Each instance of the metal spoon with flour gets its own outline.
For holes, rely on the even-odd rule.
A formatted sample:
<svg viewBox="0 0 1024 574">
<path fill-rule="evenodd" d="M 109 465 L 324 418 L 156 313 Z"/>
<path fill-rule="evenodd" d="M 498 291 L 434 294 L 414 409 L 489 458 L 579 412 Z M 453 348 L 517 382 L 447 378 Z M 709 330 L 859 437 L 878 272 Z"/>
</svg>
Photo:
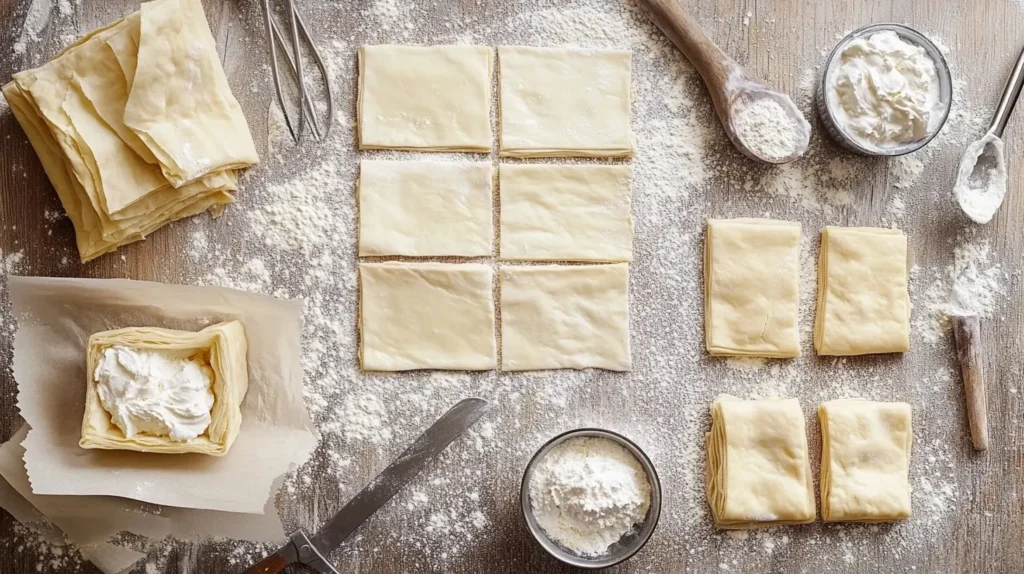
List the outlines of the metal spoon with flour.
<svg viewBox="0 0 1024 574">
<path fill-rule="evenodd" d="M 780 164 L 796 160 L 806 152 L 810 135 L 810 125 L 789 96 L 774 89 L 761 80 L 748 76 L 744 68 L 722 51 L 703 31 L 677 0 L 642 0 L 638 3 L 645 7 L 651 19 L 694 66 L 703 79 L 710 93 L 714 107 L 729 138 L 740 151 L 753 159 L 767 163 Z"/>
<path fill-rule="evenodd" d="M 966 215 L 974 221 L 981 224 L 988 223 L 994 216 L 1001 204 L 1006 191 L 1007 179 L 1003 142 L 1001 137 L 1024 84 L 1024 51 L 1023 49 L 1007 82 L 989 128 L 983 137 L 969 145 L 962 156 L 954 189 L 955 195 L 960 206 Z"/>
</svg>

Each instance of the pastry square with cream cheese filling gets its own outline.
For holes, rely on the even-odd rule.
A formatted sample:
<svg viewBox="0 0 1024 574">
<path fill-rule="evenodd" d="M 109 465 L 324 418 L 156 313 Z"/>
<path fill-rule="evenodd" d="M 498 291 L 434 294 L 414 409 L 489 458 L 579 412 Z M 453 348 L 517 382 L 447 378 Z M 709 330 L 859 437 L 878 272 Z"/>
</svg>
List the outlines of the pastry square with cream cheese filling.
<svg viewBox="0 0 1024 574">
<path fill-rule="evenodd" d="M 797 399 L 770 399 L 744 400 L 725 394 L 717 396 L 711 407 L 712 427 L 706 436 L 707 464 L 707 479 L 706 492 L 715 526 L 725 529 L 741 529 L 766 526 L 809 523 L 814 521 L 816 512 L 803 413 Z"/>
<path fill-rule="evenodd" d="M 148 327 L 131 327 L 97 333 L 90 336 L 87 347 L 86 403 L 80 446 L 90 449 L 125 450 L 169 454 L 196 453 L 217 456 L 225 456 L 238 434 L 242 421 L 241 404 L 248 388 L 247 341 L 241 322 L 232 321 L 213 325 L 197 332 Z M 167 381 L 154 378 L 150 364 L 141 364 L 139 354 L 153 353 L 160 359 L 177 360 L 170 366 L 180 368 L 186 362 L 200 367 L 209 386 L 211 403 L 207 406 L 181 402 L 192 396 L 183 394 L 182 389 L 170 390 L 165 388 Z M 187 424 L 203 418 L 209 423 L 198 436 L 184 440 L 174 436 L 174 420 Z M 179 371 L 166 373 L 178 383 L 185 373 Z M 154 428 L 170 428 L 170 434 L 152 432 Z M 133 419 L 139 426 L 130 425 Z"/>
<path fill-rule="evenodd" d="M 598 368 L 616 371 L 629 371 L 632 365 L 630 352 L 628 298 L 628 264 L 621 263 L 605 265 L 571 266 L 503 266 L 501 270 L 501 286 L 502 370 L 511 371 L 573 368 L 575 369 Z"/>
<path fill-rule="evenodd" d="M 909 479 L 909 462 L 912 442 L 911 407 L 908 403 L 877 402 L 860 399 L 842 399 L 822 403 L 818 408 L 822 437 L 822 452 L 820 481 L 822 516 L 825 521 L 882 522 L 909 518 L 911 514 L 911 501 Z"/>
<path fill-rule="evenodd" d="M 705 318 L 706 348 L 711 355 L 722 356 L 794 357 L 800 355 L 798 329 L 799 295 L 800 223 L 762 219 L 708 219 L 704 252 Z"/>
<path fill-rule="evenodd" d="M 360 48 L 357 105 L 359 149 L 399 149 L 429 151 L 489 152 L 492 145 L 490 114 L 493 51 L 490 47 L 461 45 L 421 47 L 417 46 L 367 45 Z"/>
<path fill-rule="evenodd" d="M 493 268 L 479 264 L 406 263 L 360 263 L 361 295 L 360 324 L 362 369 L 369 371 L 396 371 L 421 369 L 488 370 L 496 367 L 495 314 L 492 292 Z"/>
<path fill-rule="evenodd" d="M 828 226 L 822 229 L 818 281 L 818 291 L 814 338 L 814 345 L 818 355 L 853 355 L 907 352 L 909 348 L 910 303 L 908 289 L 907 252 L 907 237 L 900 230 L 885 228 L 849 228 Z"/>
<path fill-rule="evenodd" d="M 499 46 L 500 155 L 515 157 L 619 157 L 632 155 L 633 148 L 630 124 L 631 94 L 631 50 L 551 48 Z"/>
</svg>

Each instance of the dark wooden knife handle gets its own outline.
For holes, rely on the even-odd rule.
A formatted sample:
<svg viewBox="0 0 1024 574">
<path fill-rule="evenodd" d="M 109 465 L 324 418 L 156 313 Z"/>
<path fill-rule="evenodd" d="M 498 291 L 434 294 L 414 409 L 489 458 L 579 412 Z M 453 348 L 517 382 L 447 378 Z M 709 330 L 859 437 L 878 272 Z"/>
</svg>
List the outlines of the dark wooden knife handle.
<svg viewBox="0 0 1024 574">
<path fill-rule="evenodd" d="M 283 557 L 276 553 L 269 555 L 259 562 L 246 570 L 244 574 L 280 574 L 290 563 Z"/>
</svg>

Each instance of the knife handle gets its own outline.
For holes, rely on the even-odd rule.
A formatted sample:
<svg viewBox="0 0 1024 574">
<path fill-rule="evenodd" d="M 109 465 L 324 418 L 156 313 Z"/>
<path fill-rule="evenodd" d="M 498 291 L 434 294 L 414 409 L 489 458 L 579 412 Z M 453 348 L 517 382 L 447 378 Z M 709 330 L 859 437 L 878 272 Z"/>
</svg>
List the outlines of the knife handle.
<svg viewBox="0 0 1024 574">
<path fill-rule="evenodd" d="M 290 563 L 281 555 L 275 553 L 269 555 L 259 562 L 246 570 L 244 574 L 280 574 Z"/>
</svg>

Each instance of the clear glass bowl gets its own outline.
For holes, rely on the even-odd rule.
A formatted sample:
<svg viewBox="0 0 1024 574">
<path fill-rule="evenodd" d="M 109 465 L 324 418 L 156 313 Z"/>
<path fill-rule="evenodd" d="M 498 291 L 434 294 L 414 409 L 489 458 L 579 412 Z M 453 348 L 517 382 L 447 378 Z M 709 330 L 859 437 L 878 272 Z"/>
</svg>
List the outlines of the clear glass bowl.
<svg viewBox="0 0 1024 574">
<path fill-rule="evenodd" d="M 535 539 L 550 555 L 564 563 L 578 568 L 589 569 L 607 568 L 622 563 L 640 551 L 650 538 L 656 527 L 660 517 L 662 497 L 660 481 L 652 463 L 645 453 L 634 443 L 620 434 L 607 430 L 592 428 L 584 428 L 569 431 L 556 436 L 540 448 L 530 460 L 525 470 L 521 485 L 521 507 L 528 528 Z M 529 490 L 529 486 L 535 468 L 551 449 L 566 440 L 578 437 L 596 437 L 608 439 L 619 444 L 628 450 L 638 461 L 646 473 L 651 487 L 651 500 L 646 518 L 639 526 L 626 534 L 617 542 L 609 547 L 608 551 L 600 556 L 586 557 L 575 554 L 549 538 L 537 521 L 533 513 Z"/>
<path fill-rule="evenodd" d="M 906 26 L 893 23 L 879 23 L 863 27 L 854 31 L 842 39 L 828 56 L 818 86 L 815 100 L 818 113 L 827 131 L 834 141 L 846 149 L 862 155 L 885 157 L 898 156 L 914 152 L 928 144 L 941 130 L 948 117 L 952 102 L 952 83 L 949 68 L 940 50 L 924 35 Z M 858 141 L 846 133 L 833 114 L 827 93 L 828 80 L 841 53 L 852 40 L 883 31 L 893 31 L 903 40 L 923 48 L 930 58 L 934 61 L 939 82 L 940 100 L 944 106 L 939 120 L 932 125 L 927 136 L 921 139 L 896 146 L 883 148 L 868 146 Z"/>
</svg>

